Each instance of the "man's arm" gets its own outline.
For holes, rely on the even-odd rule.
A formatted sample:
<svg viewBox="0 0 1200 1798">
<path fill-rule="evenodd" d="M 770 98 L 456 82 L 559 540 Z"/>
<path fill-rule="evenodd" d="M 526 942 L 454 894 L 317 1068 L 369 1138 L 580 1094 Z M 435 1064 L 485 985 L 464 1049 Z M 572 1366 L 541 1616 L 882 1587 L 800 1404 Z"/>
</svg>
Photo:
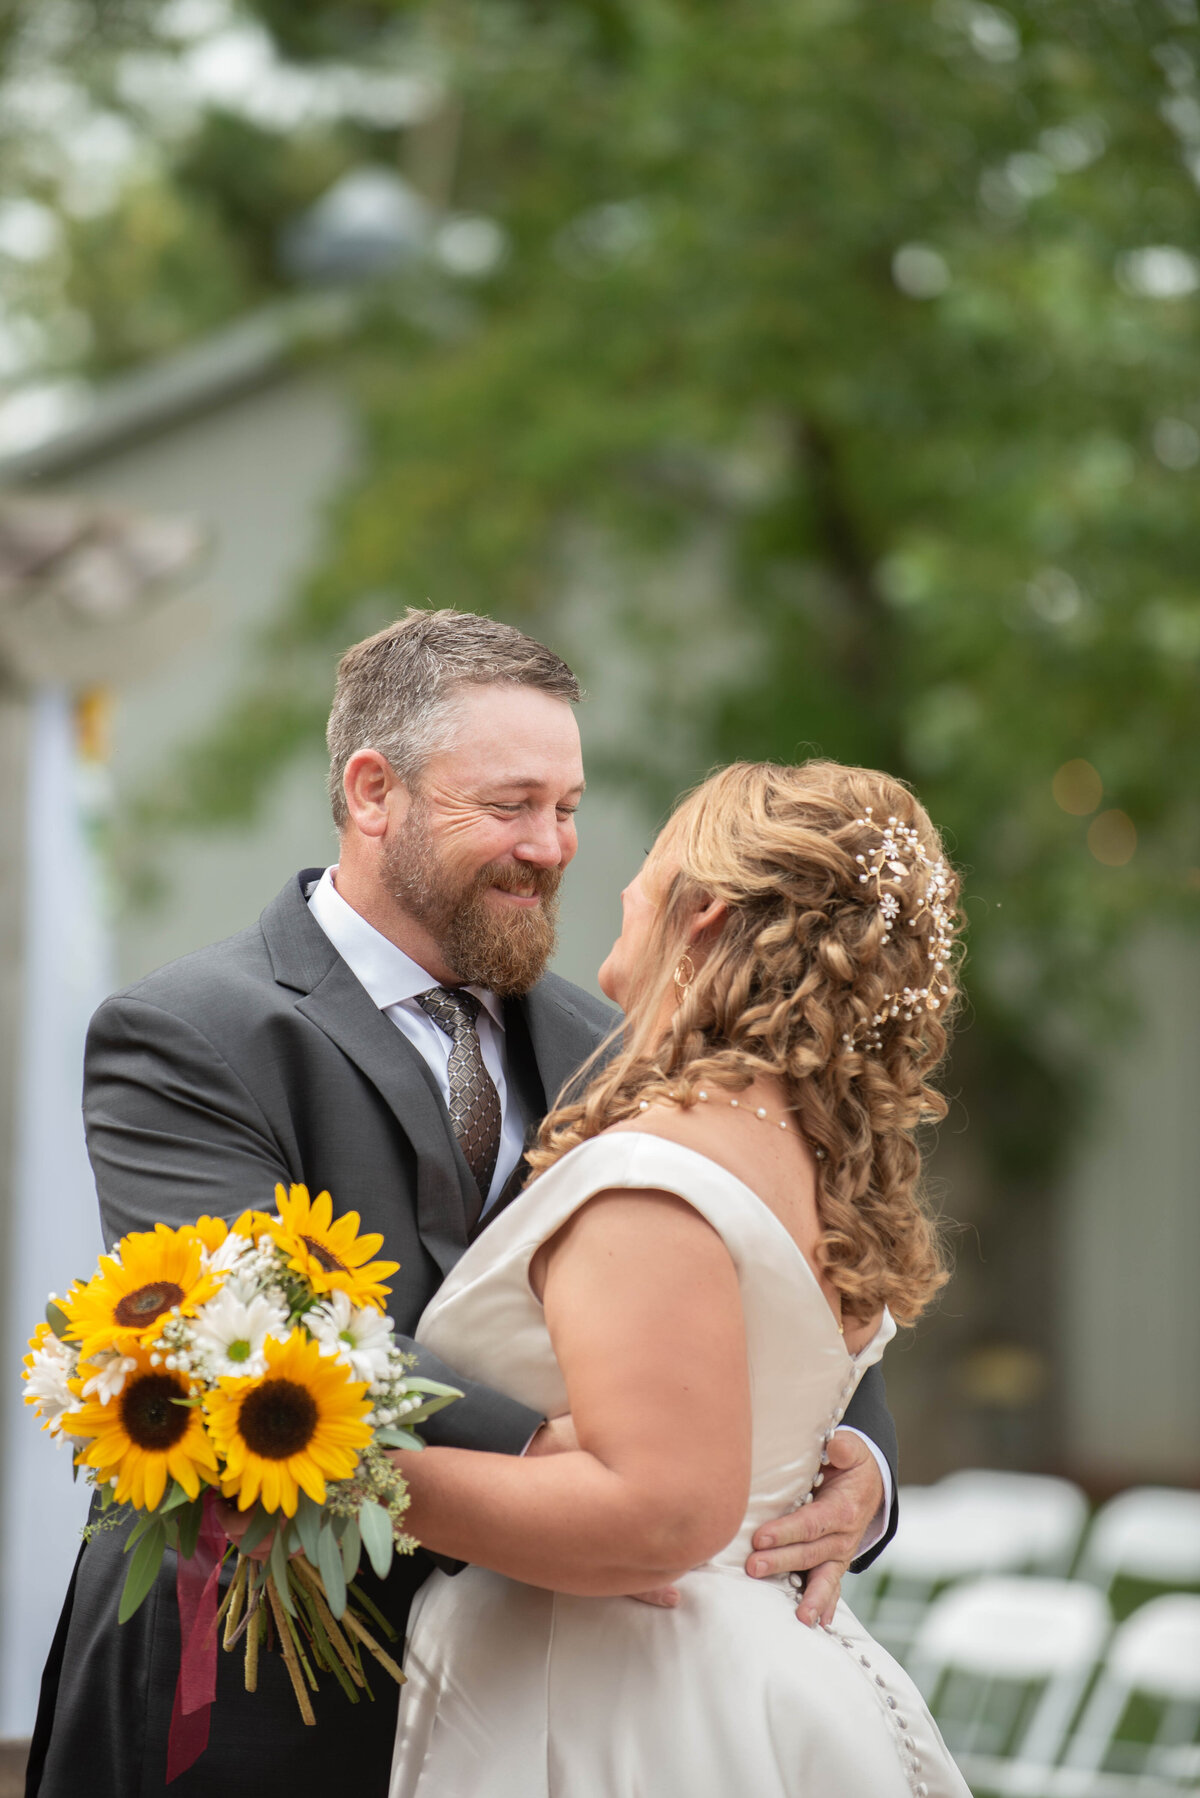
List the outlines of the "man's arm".
<svg viewBox="0 0 1200 1798">
<path fill-rule="evenodd" d="M 865 1437 L 877 1460 L 881 1457 L 890 1475 L 890 1482 L 885 1482 L 886 1515 L 880 1519 L 880 1528 L 865 1550 L 861 1550 L 851 1564 L 851 1572 L 863 1572 L 879 1555 L 895 1533 L 898 1520 L 898 1444 L 895 1424 L 887 1404 L 885 1381 L 880 1364 L 875 1364 L 865 1372 L 842 1419 L 842 1428 L 855 1431 Z M 868 1531 L 864 1530 L 859 1543 L 866 1539 Z"/>
<path fill-rule="evenodd" d="M 85 1053 L 84 1121 L 106 1243 L 111 1244 L 131 1230 L 151 1230 L 159 1220 L 178 1228 L 205 1213 L 231 1220 L 249 1207 L 270 1208 L 275 1183 L 303 1179 L 303 1170 L 291 1167 L 252 1091 L 200 1029 L 169 1011 L 137 998 L 121 996 L 106 1001 L 92 1020 Z M 537 1412 L 456 1373 L 428 1351 L 398 1335 L 399 1344 L 417 1356 L 417 1373 L 457 1386 L 465 1395 L 421 1427 L 429 1442 L 520 1455 L 542 1420 Z"/>
</svg>

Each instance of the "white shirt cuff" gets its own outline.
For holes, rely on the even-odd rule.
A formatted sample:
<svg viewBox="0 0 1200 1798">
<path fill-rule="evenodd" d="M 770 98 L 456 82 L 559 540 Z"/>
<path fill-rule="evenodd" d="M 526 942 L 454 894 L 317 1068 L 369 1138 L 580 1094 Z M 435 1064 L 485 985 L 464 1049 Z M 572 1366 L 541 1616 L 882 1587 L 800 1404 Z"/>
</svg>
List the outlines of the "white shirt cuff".
<svg viewBox="0 0 1200 1798">
<path fill-rule="evenodd" d="M 893 1492 L 891 1470 L 882 1452 L 869 1436 L 852 1426 L 841 1426 L 838 1432 L 853 1434 L 866 1444 L 877 1464 L 883 1484 L 883 1494 L 880 1506 L 864 1534 L 853 1557 L 856 1560 L 871 1550 L 881 1539 L 886 1532 L 891 1513 Z"/>
</svg>

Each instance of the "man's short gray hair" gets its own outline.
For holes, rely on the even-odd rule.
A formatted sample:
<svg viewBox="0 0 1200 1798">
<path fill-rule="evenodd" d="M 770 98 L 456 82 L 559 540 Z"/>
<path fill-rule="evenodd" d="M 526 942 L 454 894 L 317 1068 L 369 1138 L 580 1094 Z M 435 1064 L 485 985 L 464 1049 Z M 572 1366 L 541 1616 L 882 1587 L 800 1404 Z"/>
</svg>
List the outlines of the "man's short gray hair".
<svg viewBox="0 0 1200 1798">
<path fill-rule="evenodd" d="M 486 617 L 447 609 L 433 611 L 411 608 L 403 618 L 347 650 L 340 661 L 326 738 L 330 756 L 329 793 L 335 824 L 340 831 L 350 821 L 342 783 L 349 758 L 368 747 L 384 756 L 402 782 L 414 784 L 430 757 L 451 744 L 457 719 L 456 695 L 467 685 L 531 686 L 568 703 L 580 701 L 579 683 L 569 666 L 545 646 L 515 628 Z"/>
</svg>

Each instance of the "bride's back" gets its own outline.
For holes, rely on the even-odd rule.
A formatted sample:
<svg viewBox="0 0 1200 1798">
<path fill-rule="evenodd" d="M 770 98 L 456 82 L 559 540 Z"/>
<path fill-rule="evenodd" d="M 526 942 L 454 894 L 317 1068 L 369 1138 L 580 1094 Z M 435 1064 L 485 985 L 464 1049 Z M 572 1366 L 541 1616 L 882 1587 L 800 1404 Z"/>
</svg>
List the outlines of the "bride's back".
<svg viewBox="0 0 1200 1798">
<path fill-rule="evenodd" d="M 867 1321 L 844 1320 L 839 1293 L 821 1265 L 820 1244 L 823 1228 L 818 1204 L 816 1157 L 796 1128 L 794 1115 L 785 1114 L 783 1094 L 779 1082 L 760 1079 L 738 1094 L 714 1087 L 703 1100 L 688 1108 L 667 1104 L 652 1104 L 635 1118 L 610 1126 L 606 1135 L 633 1131 L 656 1135 L 708 1157 L 743 1183 L 780 1222 L 807 1263 L 839 1328 L 843 1327 L 847 1349 L 853 1354 L 871 1340 L 879 1327 L 882 1307 Z"/>
</svg>

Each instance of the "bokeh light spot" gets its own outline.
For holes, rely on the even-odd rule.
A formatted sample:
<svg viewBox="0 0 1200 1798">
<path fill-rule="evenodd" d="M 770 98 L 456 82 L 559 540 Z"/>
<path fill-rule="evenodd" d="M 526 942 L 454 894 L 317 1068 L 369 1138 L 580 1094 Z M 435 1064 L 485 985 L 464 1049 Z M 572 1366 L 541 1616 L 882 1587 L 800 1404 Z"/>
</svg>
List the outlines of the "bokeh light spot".
<svg viewBox="0 0 1200 1798">
<path fill-rule="evenodd" d="M 1092 821 L 1087 834 L 1088 847 L 1095 859 L 1106 866 L 1117 867 L 1126 865 L 1133 857 L 1137 844 L 1136 828 L 1126 813 L 1115 808 L 1101 813 Z"/>
<path fill-rule="evenodd" d="M 1073 759 L 1062 765 L 1053 777 L 1052 790 L 1056 802 L 1062 810 L 1074 816 L 1085 816 L 1098 809 L 1103 793 L 1103 783 L 1096 769 L 1085 759 Z"/>
</svg>

